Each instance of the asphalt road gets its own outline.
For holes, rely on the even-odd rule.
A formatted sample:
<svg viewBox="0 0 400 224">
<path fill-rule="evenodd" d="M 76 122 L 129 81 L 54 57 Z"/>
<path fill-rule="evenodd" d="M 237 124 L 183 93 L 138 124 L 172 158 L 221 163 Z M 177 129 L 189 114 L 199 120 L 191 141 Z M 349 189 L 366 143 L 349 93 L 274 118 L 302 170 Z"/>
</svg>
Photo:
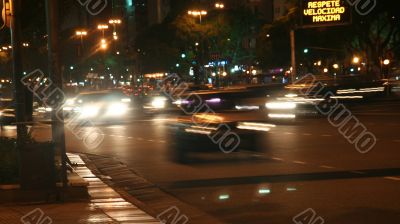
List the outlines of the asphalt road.
<svg viewBox="0 0 400 224">
<path fill-rule="evenodd" d="M 220 152 L 199 154 L 195 163 L 187 164 L 178 164 L 170 159 L 170 125 L 177 122 L 174 116 L 159 115 L 150 117 L 137 118 L 124 123 L 111 125 L 97 125 L 105 133 L 105 139 L 98 149 L 88 150 L 79 139 L 67 131 L 67 151 L 112 156 L 125 163 L 139 174 L 181 200 L 201 209 L 227 223 L 294 223 L 293 218 L 304 210 L 315 212 L 315 218 L 321 217 L 325 223 L 397 223 L 400 217 L 400 102 L 389 101 L 357 105 L 348 107 L 353 113 L 377 139 L 377 145 L 369 152 L 363 155 L 339 133 L 338 128 L 333 127 L 325 117 L 302 119 L 295 123 L 279 124 L 265 135 L 263 152 L 256 153 L 244 151 L 230 154 Z M 33 135 L 39 139 L 49 139 L 50 131 L 48 125 L 33 126 Z M 16 131 L 11 128 L 1 131 L 1 135 L 14 136 Z M 303 221 L 297 223 L 313 223 L 308 218 L 302 215 Z"/>
</svg>

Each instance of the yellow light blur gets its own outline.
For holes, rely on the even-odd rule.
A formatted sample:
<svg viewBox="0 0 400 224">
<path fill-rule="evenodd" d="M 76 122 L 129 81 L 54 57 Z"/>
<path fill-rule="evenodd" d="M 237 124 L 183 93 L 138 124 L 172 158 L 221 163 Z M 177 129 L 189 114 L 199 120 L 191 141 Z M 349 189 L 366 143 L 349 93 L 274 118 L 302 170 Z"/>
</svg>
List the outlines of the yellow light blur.
<svg viewBox="0 0 400 224">
<path fill-rule="evenodd" d="M 339 67 L 339 65 L 338 64 L 334 64 L 333 67 L 334 69 L 338 69 Z"/>
<path fill-rule="evenodd" d="M 353 56 L 353 62 L 354 64 L 358 64 L 360 62 L 360 58 L 355 56 L 354 58 Z"/>
<path fill-rule="evenodd" d="M 107 49 L 108 46 L 106 40 L 105 39 L 101 39 L 101 44 L 100 45 L 102 50 L 103 48 L 103 50 Z"/>
<path fill-rule="evenodd" d="M 200 11 L 196 10 L 194 11 L 188 11 L 188 14 L 194 16 L 198 16 L 207 15 L 208 14 L 207 11 L 203 10 Z"/>
<path fill-rule="evenodd" d="M 389 65 L 390 64 L 390 60 L 389 59 L 385 59 L 383 62 L 384 65 Z"/>
<path fill-rule="evenodd" d="M 225 7 L 223 3 L 216 3 L 215 6 L 215 8 L 222 9 Z"/>
<path fill-rule="evenodd" d="M 104 24 L 99 24 L 97 28 L 100 30 L 104 30 L 109 28 L 108 25 Z"/>
<path fill-rule="evenodd" d="M 79 36 L 86 36 L 87 35 L 87 31 L 82 30 L 78 30 L 77 32 L 76 30 L 76 35 Z"/>
<path fill-rule="evenodd" d="M 111 24 L 120 24 L 123 22 L 119 19 L 110 19 L 109 22 Z"/>
<path fill-rule="evenodd" d="M 227 72 L 223 72 L 222 74 L 224 77 L 227 76 Z"/>
</svg>

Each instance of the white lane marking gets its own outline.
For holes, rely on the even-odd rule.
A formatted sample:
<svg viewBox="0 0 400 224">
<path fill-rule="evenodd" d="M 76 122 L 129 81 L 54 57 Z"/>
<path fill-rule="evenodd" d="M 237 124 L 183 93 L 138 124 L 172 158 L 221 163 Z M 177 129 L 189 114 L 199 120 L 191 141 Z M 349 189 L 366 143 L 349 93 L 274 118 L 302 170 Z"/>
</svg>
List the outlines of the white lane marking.
<svg viewBox="0 0 400 224">
<path fill-rule="evenodd" d="M 293 161 L 293 163 L 304 165 L 308 163 L 301 161 Z"/>
<path fill-rule="evenodd" d="M 271 158 L 271 159 L 279 161 L 283 161 L 283 159 L 282 158 L 275 157 Z"/>
<path fill-rule="evenodd" d="M 308 133 L 303 133 L 304 136 L 312 136 L 312 134 Z"/>
<path fill-rule="evenodd" d="M 398 177 L 384 177 L 384 179 L 392 180 L 396 181 L 400 181 L 400 178 Z"/>
<path fill-rule="evenodd" d="M 285 132 L 284 134 L 289 135 L 293 135 L 294 133 L 289 132 Z"/>
<path fill-rule="evenodd" d="M 146 140 L 149 142 L 154 142 L 154 140 L 150 139 L 151 140 Z"/>
<path fill-rule="evenodd" d="M 334 169 L 335 167 L 325 165 L 321 165 L 320 168 L 330 169 Z"/>
<path fill-rule="evenodd" d="M 320 136 L 324 137 L 332 137 L 332 135 L 326 134 L 324 134 Z"/>
</svg>

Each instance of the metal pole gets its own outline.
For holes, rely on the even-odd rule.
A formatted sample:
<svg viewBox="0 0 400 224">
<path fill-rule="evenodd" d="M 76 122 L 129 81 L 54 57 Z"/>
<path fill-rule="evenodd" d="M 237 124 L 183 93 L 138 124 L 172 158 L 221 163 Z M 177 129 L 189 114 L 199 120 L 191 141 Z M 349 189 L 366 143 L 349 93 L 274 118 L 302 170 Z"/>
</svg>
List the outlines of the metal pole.
<svg viewBox="0 0 400 224">
<path fill-rule="evenodd" d="M 297 71 L 296 68 L 296 60 L 295 43 L 295 31 L 293 28 L 290 32 L 290 36 L 291 50 L 291 65 L 292 69 L 291 74 L 291 83 L 293 84 L 295 81 Z"/>
<path fill-rule="evenodd" d="M 58 36 L 59 38 L 58 26 L 59 28 L 58 19 L 58 0 L 46 0 L 46 13 L 47 21 L 48 43 L 48 60 L 49 66 L 48 66 L 50 78 L 56 88 L 62 89 L 62 76 L 59 61 Z M 65 136 L 64 129 L 64 119 L 62 113 L 56 116 L 57 110 L 59 108 L 53 108 L 51 118 L 52 116 L 52 140 L 55 146 L 55 155 L 59 156 L 61 168 L 61 179 L 65 188 L 67 185 L 66 162 Z"/>
<path fill-rule="evenodd" d="M 27 134 L 26 122 L 25 105 L 25 88 L 21 80 L 23 76 L 22 56 L 21 25 L 21 17 L 22 19 L 21 10 L 21 6 L 22 0 L 14 0 L 12 6 L 11 33 L 12 54 L 13 62 L 12 60 L 13 76 L 14 90 L 14 94 L 16 105 L 16 111 L 17 133 L 17 145 L 19 150 L 21 150 L 21 146 L 25 143 L 23 141 Z"/>
</svg>

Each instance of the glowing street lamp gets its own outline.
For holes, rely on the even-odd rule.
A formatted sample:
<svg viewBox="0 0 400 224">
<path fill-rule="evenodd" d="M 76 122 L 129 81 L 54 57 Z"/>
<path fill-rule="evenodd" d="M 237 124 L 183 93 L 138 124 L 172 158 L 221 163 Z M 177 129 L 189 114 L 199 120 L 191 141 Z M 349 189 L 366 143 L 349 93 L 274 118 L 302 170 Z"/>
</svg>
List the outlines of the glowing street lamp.
<svg viewBox="0 0 400 224">
<path fill-rule="evenodd" d="M 119 19 L 110 19 L 109 22 L 109 24 L 115 24 L 113 25 L 117 24 L 121 24 L 123 22 Z"/>
<path fill-rule="evenodd" d="M 190 10 L 189 12 L 188 10 L 188 15 L 190 15 L 194 17 L 199 17 L 200 21 L 201 24 L 202 20 L 202 16 L 204 16 L 208 14 L 208 12 L 204 10 Z"/>
<path fill-rule="evenodd" d="M 339 65 L 338 64 L 334 64 L 333 67 L 334 69 L 338 69 L 339 67 Z"/>
<path fill-rule="evenodd" d="M 103 39 L 101 39 L 100 47 L 102 50 L 106 50 L 108 46 L 106 41 L 103 37 Z"/>
<path fill-rule="evenodd" d="M 216 3 L 215 6 L 215 8 L 220 9 L 222 9 L 226 6 L 222 3 Z"/>
<path fill-rule="evenodd" d="M 105 30 L 106 30 L 110 27 L 108 25 L 104 24 L 99 24 L 97 28 L 99 28 L 97 29 L 102 31 L 103 38 L 104 38 L 104 34 Z"/>
<path fill-rule="evenodd" d="M 83 37 L 88 35 L 87 31 L 83 30 L 78 30 L 75 32 L 76 36 L 80 37 L 81 43 L 83 46 Z"/>
<path fill-rule="evenodd" d="M 385 59 L 383 62 L 384 65 L 389 65 L 390 64 L 390 60 L 389 59 Z"/>
<path fill-rule="evenodd" d="M 353 59 L 353 63 L 356 64 L 358 64 L 360 62 L 360 58 L 355 56 Z"/>
</svg>

